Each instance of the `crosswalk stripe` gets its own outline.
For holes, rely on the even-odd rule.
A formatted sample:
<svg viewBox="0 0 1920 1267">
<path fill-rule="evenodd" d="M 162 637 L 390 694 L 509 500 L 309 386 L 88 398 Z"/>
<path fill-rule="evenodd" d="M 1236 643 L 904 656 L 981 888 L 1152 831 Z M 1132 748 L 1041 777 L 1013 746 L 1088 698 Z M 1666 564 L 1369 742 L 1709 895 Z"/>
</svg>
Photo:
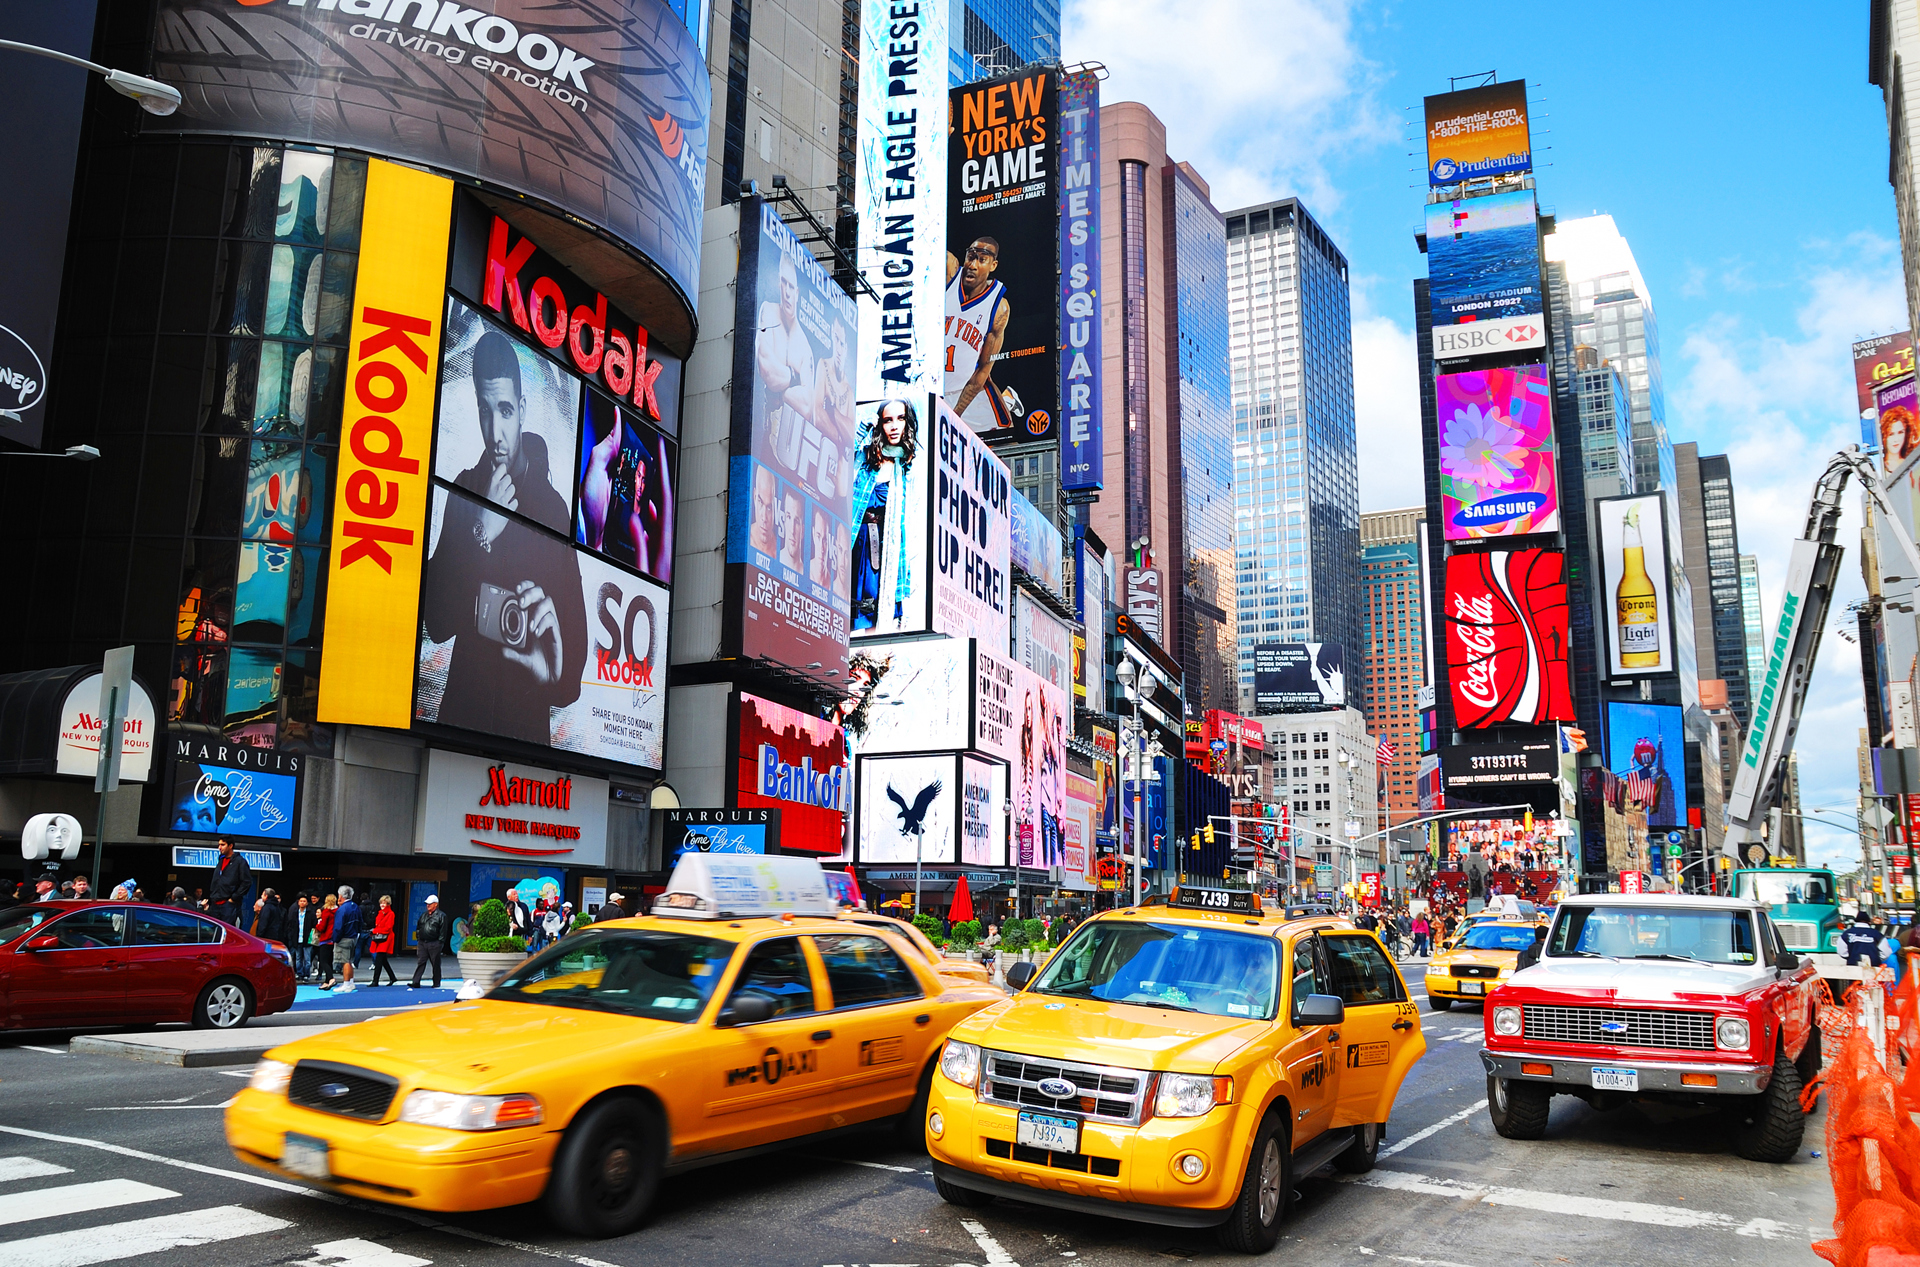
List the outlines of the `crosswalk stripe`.
<svg viewBox="0 0 1920 1267">
<path fill-rule="evenodd" d="M 1709 1211 L 1641 1202 L 1613 1200 L 1481 1184 L 1404 1172 L 1377 1170 L 1349 1181 L 1364 1186 L 1536 1211 L 1666 1227 L 1707 1229 L 1767 1240 L 1818 1239 L 1819 1229 L 1757 1217 L 1747 1218 Z"/>
<path fill-rule="evenodd" d="M 23 1156 L 0 1157 L 0 1182 L 6 1182 L 71 1173 L 69 1168 Z"/>
<path fill-rule="evenodd" d="M 46 1188 L 0 1196 L 0 1225 L 109 1208 L 178 1196 L 174 1191 L 126 1179 L 111 1179 L 101 1181 Z"/>
<path fill-rule="evenodd" d="M 62 1232 L 0 1244 L 0 1255 L 10 1261 L 33 1264 L 37 1267 L 81 1267 L 271 1232 L 292 1226 L 290 1222 L 237 1206 L 223 1206 L 185 1213 Z"/>
</svg>

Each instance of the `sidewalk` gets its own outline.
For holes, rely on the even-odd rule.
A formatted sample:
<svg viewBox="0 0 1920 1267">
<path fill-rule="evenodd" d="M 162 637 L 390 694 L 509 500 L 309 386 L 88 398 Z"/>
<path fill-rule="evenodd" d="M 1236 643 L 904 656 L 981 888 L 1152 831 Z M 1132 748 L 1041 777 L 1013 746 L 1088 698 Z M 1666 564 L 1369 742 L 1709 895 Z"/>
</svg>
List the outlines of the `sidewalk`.
<svg viewBox="0 0 1920 1267">
<path fill-rule="evenodd" d="M 303 984 L 297 987 L 296 999 L 289 1011 L 299 1013 L 412 1007 L 453 1001 L 464 979 L 443 976 L 441 989 L 433 989 L 423 983 L 420 989 L 408 989 L 404 978 L 399 985 L 368 986 L 357 980 L 352 991 L 342 995 L 337 984 L 334 990 L 322 990 L 319 986 Z"/>
</svg>

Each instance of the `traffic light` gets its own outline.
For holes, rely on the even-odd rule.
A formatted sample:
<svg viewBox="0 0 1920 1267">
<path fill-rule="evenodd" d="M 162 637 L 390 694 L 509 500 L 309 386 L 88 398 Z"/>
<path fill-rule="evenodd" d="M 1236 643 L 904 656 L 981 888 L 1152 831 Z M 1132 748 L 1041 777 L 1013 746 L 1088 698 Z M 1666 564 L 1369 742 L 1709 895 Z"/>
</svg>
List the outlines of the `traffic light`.
<svg viewBox="0 0 1920 1267">
<path fill-rule="evenodd" d="M 1197 852 L 1200 848 L 1201 834 L 1197 831 L 1192 834 L 1190 841 L 1190 847 Z"/>
<path fill-rule="evenodd" d="M 1204 826 L 1203 831 L 1205 842 L 1209 845 L 1215 844 L 1215 826 L 1210 822 Z"/>
</svg>

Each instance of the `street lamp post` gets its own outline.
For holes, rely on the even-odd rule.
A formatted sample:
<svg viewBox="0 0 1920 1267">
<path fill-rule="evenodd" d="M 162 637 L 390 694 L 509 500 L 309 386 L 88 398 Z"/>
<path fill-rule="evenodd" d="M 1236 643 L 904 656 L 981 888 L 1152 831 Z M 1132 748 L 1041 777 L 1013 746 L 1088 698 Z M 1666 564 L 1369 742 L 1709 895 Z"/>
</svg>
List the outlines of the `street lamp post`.
<svg viewBox="0 0 1920 1267">
<path fill-rule="evenodd" d="M 113 90 L 137 102 L 144 111 L 160 116 L 170 115 L 178 109 L 182 100 L 180 92 L 172 86 L 160 81 L 103 66 L 57 50 L 10 40 L 0 40 L 0 49 L 27 53 L 69 63 L 103 76 Z"/>
<path fill-rule="evenodd" d="M 1123 657 L 1115 668 L 1115 674 L 1132 709 L 1131 716 L 1122 722 L 1122 731 L 1129 745 L 1128 752 L 1133 758 L 1135 780 L 1133 846 L 1133 906 L 1140 905 L 1142 893 L 1142 877 L 1145 785 L 1147 781 L 1145 766 L 1149 759 L 1155 760 L 1165 752 L 1157 737 L 1147 744 L 1141 707 L 1142 691 L 1138 682 L 1138 672 L 1130 659 Z"/>
</svg>

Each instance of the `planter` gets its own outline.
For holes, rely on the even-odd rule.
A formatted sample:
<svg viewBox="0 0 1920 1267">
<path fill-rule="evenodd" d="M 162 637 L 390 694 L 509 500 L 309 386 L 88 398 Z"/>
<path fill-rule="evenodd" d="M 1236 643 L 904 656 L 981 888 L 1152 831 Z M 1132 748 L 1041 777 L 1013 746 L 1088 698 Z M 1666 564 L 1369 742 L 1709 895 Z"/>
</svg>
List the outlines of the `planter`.
<svg viewBox="0 0 1920 1267">
<path fill-rule="evenodd" d="M 456 954 L 456 959 L 460 976 L 469 981 L 477 982 L 483 990 L 491 990 L 502 977 L 527 959 L 525 953 L 517 951 L 499 952 L 477 952 L 463 951 Z"/>
</svg>

